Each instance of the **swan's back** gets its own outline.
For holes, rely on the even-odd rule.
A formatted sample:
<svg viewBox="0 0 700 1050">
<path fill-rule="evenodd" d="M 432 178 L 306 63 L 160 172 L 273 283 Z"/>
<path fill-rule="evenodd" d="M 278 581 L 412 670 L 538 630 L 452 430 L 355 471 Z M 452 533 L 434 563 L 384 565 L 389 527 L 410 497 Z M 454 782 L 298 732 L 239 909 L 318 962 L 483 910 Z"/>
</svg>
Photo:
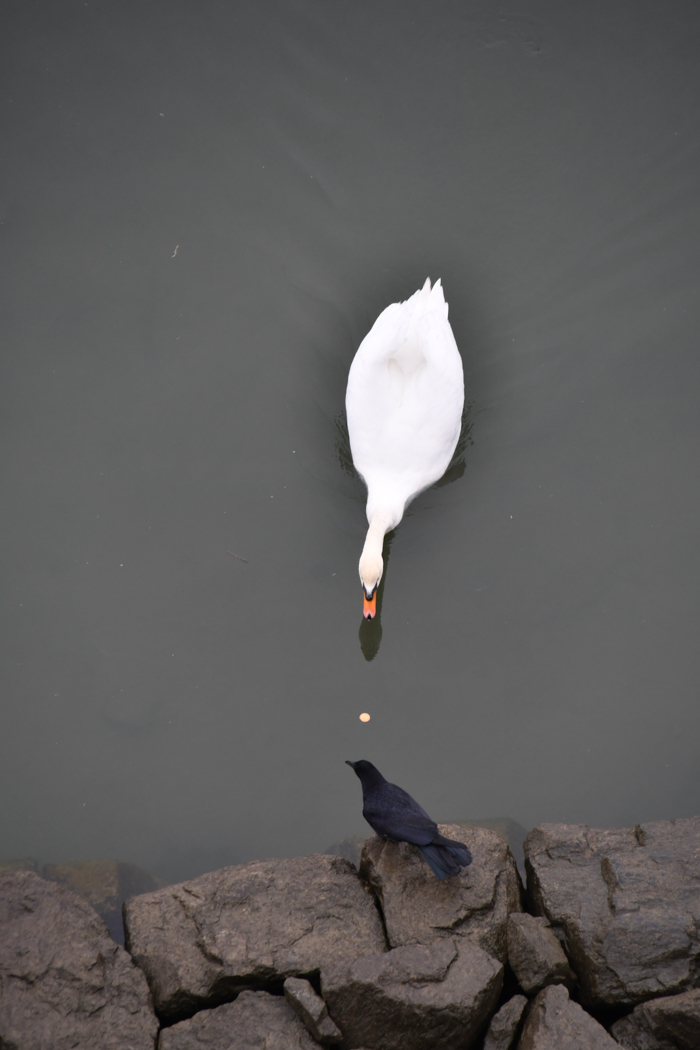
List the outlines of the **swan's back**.
<svg viewBox="0 0 700 1050">
<path fill-rule="evenodd" d="M 459 437 L 464 396 L 462 364 L 448 319 L 448 307 L 439 281 L 431 289 L 429 281 L 405 302 L 386 307 L 359 347 L 349 373 L 346 401 L 349 435 L 354 464 L 368 486 L 368 518 L 376 508 L 391 511 L 397 524 L 408 501 L 442 476 L 449 463 Z"/>
</svg>

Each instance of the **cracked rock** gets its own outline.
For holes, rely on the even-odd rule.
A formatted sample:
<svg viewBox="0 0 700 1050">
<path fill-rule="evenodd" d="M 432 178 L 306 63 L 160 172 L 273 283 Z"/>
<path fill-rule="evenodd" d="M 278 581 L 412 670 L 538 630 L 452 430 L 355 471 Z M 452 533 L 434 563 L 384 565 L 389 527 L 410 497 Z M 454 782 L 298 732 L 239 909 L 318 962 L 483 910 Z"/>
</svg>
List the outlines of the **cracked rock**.
<svg viewBox="0 0 700 1050">
<path fill-rule="evenodd" d="M 578 1004 L 571 1001 L 564 985 L 550 985 L 541 991 L 534 1000 L 525 1022 L 517 1050 L 619 1050 L 619 1045 L 598 1022 L 583 1010 Z"/>
<path fill-rule="evenodd" d="M 286 977 L 312 975 L 332 961 L 385 951 L 385 942 L 375 903 L 348 862 L 336 856 L 314 855 L 292 859 L 259 861 L 227 868 L 126 901 L 124 911 L 127 947 L 148 978 L 158 1014 L 171 1021 L 185 1017 L 202 1007 L 218 1005 L 243 989 L 268 986 L 278 990 Z"/>
<path fill-rule="evenodd" d="M 76 1046 L 84 1050 L 153 1050 L 158 1027 L 145 978 L 125 951 L 111 939 L 105 924 L 89 904 L 74 893 L 29 871 L 0 875 L 0 1046 L 9 1050 L 70 1050 Z"/>
<path fill-rule="evenodd" d="M 700 817 L 644 824 L 635 828 L 600 830 L 581 825 L 545 824 L 533 829 L 525 840 L 525 852 L 529 894 L 533 910 L 543 915 L 564 935 L 567 955 L 579 979 L 583 1003 L 592 1006 L 635 1004 L 658 995 L 676 993 L 700 985 Z"/>
<path fill-rule="evenodd" d="M 535 917 L 525 913 L 514 913 L 509 916 L 507 930 L 509 963 L 516 976 L 521 987 L 526 993 L 530 994 L 549 984 L 564 983 L 570 988 L 575 984 L 575 978 L 561 945 L 545 916 Z"/>
<path fill-rule="evenodd" d="M 285 997 L 294 1011 L 300 1018 L 316 1041 L 322 1044 L 332 1044 L 342 1041 L 342 1034 L 329 1016 L 325 1002 L 315 991 L 309 981 L 301 978 L 286 978 L 283 988 Z"/>
<path fill-rule="evenodd" d="M 515 1038 L 523 1013 L 528 1001 L 525 996 L 515 995 L 502 1006 L 494 1016 L 486 1034 L 482 1050 L 510 1050 L 514 1045 Z"/>
<path fill-rule="evenodd" d="M 507 922 L 509 913 L 521 910 L 520 884 L 513 857 L 507 845 L 499 835 L 483 828 L 439 825 L 440 834 L 467 844 L 474 861 L 459 874 L 441 881 L 435 878 L 417 848 L 407 843 L 394 843 L 376 836 L 370 837 L 363 847 L 360 872 L 374 890 L 383 910 L 390 948 L 413 943 L 429 944 L 439 937 L 456 937 L 481 948 L 502 962 L 507 958 Z"/>
<path fill-rule="evenodd" d="M 612 1028 L 612 1033 L 618 1042 L 627 1050 L 697 1050 L 700 1045 L 700 988 L 676 995 L 658 998 L 637 1006 L 629 1016 L 615 1023 Z"/>
<path fill-rule="evenodd" d="M 330 1014 L 343 1033 L 344 1045 L 351 1047 L 371 1047 L 375 1050 L 442 1050 L 466 1050 L 474 1045 L 497 1001 L 502 984 L 503 969 L 500 963 L 481 949 L 455 939 L 441 939 L 430 945 L 407 945 L 382 954 L 364 956 L 349 964 L 324 968 L 321 973 L 322 993 Z"/>
<path fill-rule="evenodd" d="M 243 991 L 234 1002 L 204 1011 L 161 1031 L 158 1050 L 318 1050 L 318 1046 L 285 999 L 262 991 Z"/>
</svg>

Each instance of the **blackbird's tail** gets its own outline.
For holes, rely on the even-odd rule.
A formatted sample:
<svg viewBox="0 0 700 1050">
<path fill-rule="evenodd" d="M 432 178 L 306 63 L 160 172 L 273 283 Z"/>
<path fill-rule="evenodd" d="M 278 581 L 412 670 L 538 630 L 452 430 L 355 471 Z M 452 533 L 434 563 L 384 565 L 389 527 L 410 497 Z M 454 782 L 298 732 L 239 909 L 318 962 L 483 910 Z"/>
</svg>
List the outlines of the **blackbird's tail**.
<svg viewBox="0 0 700 1050">
<path fill-rule="evenodd" d="M 459 874 L 462 867 L 468 866 L 472 860 L 471 854 L 467 847 L 462 844 L 441 836 L 437 837 L 442 841 L 417 846 L 436 877 L 441 880 L 449 876 L 454 876 Z"/>
</svg>

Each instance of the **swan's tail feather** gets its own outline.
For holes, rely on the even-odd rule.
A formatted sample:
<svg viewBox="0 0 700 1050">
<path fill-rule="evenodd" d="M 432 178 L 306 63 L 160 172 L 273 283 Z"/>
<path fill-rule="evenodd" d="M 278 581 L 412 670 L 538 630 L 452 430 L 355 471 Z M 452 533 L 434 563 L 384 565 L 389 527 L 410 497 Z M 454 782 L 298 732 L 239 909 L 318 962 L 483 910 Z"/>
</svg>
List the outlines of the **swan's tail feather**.
<svg viewBox="0 0 700 1050">
<path fill-rule="evenodd" d="M 448 305 L 445 300 L 444 293 L 441 283 L 441 279 L 438 279 L 433 286 L 431 294 L 431 307 L 440 312 L 447 320 L 448 314 Z"/>
<path fill-rule="evenodd" d="M 362 354 L 368 361 L 373 359 L 375 364 L 380 364 L 392 357 L 401 346 L 427 323 L 431 331 L 442 331 L 448 316 L 448 306 L 445 300 L 440 278 L 432 286 L 428 277 L 423 286 L 411 295 L 406 301 L 391 304 L 382 311 L 361 345 Z M 450 330 L 449 338 L 454 341 Z"/>
<path fill-rule="evenodd" d="M 448 304 L 446 303 L 440 277 L 432 286 L 429 276 L 422 287 L 411 295 L 401 306 L 407 309 L 408 314 L 416 319 L 429 313 L 437 312 L 447 320 L 448 314 Z"/>
<path fill-rule="evenodd" d="M 414 317 L 419 317 L 428 313 L 437 312 L 447 320 L 448 314 L 448 304 L 446 303 L 440 277 L 431 287 L 431 278 L 427 278 L 423 286 L 411 296 L 402 305 L 409 308 Z"/>
</svg>

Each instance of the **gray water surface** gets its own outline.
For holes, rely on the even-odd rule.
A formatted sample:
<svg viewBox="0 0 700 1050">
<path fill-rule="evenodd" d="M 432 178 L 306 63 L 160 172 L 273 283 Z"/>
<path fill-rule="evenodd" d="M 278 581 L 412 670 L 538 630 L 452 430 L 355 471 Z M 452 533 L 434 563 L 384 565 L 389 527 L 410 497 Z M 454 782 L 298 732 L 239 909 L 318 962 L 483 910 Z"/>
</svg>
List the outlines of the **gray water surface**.
<svg viewBox="0 0 700 1050">
<path fill-rule="evenodd" d="M 113 856 L 174 879 L 257 857 L 302 854 L 363 831 L 359 783 L 343 761 L 367 757 L 440 820 L 508 816 L 528 827 L 545 820 L 620 825 L 700 813 L 698 380 L 700 9 L 691 2 L 519 0 L 171 1 L 9 0 L 3 17 L 0 186 L 4 455 L 2 632 L 5 652 L 0 739 L 0 857 L 32 855 L 47 861 Z M 354 350 L 382 308 L 411 294 L 427 277 L 442 278 L 465 371 L 468 412 L 462 460 L 449 481 L 419 496 L 392 539 L 379 623 L 364 626 L 357 567 L 365 530 L 363 486 L 348 468 L 343 418 L 345 381 Z"/>
</svg>

